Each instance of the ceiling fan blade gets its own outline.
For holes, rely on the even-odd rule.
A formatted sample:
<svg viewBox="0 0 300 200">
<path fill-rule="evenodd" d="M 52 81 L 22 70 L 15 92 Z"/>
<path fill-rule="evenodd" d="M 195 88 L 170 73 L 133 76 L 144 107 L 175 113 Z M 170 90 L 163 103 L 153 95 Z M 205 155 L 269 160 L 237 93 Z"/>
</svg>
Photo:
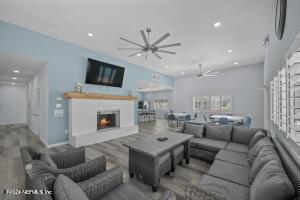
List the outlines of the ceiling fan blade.
<svg viewBox="0 0 300 200">
<path fill-rule="evenodd" d="M 146 47 L 150 46 L 149 45 L 149 43 L 146 37 L 144 30 L 140 30 L 141 35 L 144 41 Z"/>
<path fill-rule="evenodd" d="M 164 35 L 152 44 L 154 46 L 155 46 L 161 42 L 165 39 L 171 35 L 168 33 L 167 33 Z"/>
<path fill-rule="evenodd" d="M 213 74 L 207 74 L 203 76 L 210 77 L 215 77 L 219 75 Z"/>
<path fill-rule="evenodd" d="M 155 47 L 157 48 L 157 49 L 170 47 L 179 46 L 182 44 L 180 43 L 175 43 L 173 44 L 163 45 Z"/>
<path fill-rule="evenodd" d="M 204 75 L 210 73 L 209 69 L 208 71 L 207 71 L 201 74 L 203 74 Z"/>
<path fill-rule="evenodd" d="M 131 57 L 144 52 L 143 50 L 141 51 L 140 51 L 136 53 L 130 55 L 127 57 Z"/>
<path fill-rule="evenodd" d="M 144 50 L 141 48 L 118 48 L 118 50 Z"/>
<path fill-rule="evenodd" d="M 220 72 L 212 72 L 209 74 L 218 74 Z"/>
<path fill-rule="evenodd" d="M 162 59 L 162 57 L 158 54 L 156 52 L 152 52 L 154 56 L 155 56 L 159 59 Z"/>
<path fill-rule="evenodd" d="M 175 55 L 177 53 L 175 52 L 162 50 L 157 50 L 157 52 L 159 52 L 171 54 Z"/>
<path fill-rule="evenodd" d="M 120 37 L 120 39 L 130 43 L 138 46 L 144 49 L 145 47 L 135 42 L 128 40 L 124 38 Z"/>
</svg>

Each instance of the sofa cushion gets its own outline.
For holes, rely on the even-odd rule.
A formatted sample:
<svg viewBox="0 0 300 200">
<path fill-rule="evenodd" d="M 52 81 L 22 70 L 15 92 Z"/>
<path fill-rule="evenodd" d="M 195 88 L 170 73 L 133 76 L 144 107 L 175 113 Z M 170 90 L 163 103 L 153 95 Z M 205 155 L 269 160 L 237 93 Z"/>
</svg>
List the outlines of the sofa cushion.
<svg viewBox="0 0 300 200">
<path fill-rule="evenodd" d="M 53 189 L 54 197 L 55 200 L 89 200 L 85 193 L 84 193 L 78 185 L 66 176 L 64 175 L 59 175 L 56 179 L 54 183 Z"/>
<path fill-rule="evenodd" d="M 200 182 L 200 183 L 197 184 L 197 186 L 205 190 L 213 193 L 217 195 L 222 197 L 227 200 L 248 200 L 250 192 L 249 188 L 221 179 L 212 176 L 206 175 L 204 175 Z"/>
<path fill-rule="evenodd" d="M 250 164 L 252 164 L 255 158 L 258 154 L 262 147 L 267 146 L 274 146 L 274 145 L 270 139 L 269 137 L 265 137 L 261 139 L 253 146 L 253 147 L 249 149 L 248 156 L 248 160 Z"/>
<path fill-rule="evenodd" d="M 251 139 L 248 145 L 249 148 L 252 148 L 258 141 L 264 137 L 265 137 L 265 133 L 264 133 L 261 131 L 257 131 L 253 137 Z"/>
<path fill-rule="evenodd" d="M 259 129 L 255 128 L 250 128 L 242 126 L 233 126 L 232 137 L 232 142 L 234 142 L 248 145 L 251 139 Z"/>
<path fill-rule="evenodd" d="M 199 138 L 205 137 L 204 136 L 204 125 L 193 124 L 189 123 L 185 123 L 184 133 L 187 134 L 194 135 L 194 137 Z"/>
<path fill-rule="evenodd" d="M 226 150 L 237 152 L 242 153 L 243 153 L 247 154 L 249 150 L 248 147 L 248 145 L 238 143 L 232 142 L 231 142 L 227 145 Z"/>
<path fill-rule="evenodd" d="M 54 169 L 58 169 L 56 164 L 50 156 L 51 155 L 47 154 L 44 153 L 40 155 L 40 160 L 47 164 L 49 166 Z"/>
<path fill-rule="evenodd" d="M 282 167 L 276 160 L 271 160 L 263 167 L 254 180 L 253 184 L 251 185 L 250 192 L 250 200 L 286 200 L 293 199 L 295 195 L 295 192 L 292 184 Z"/>
<path fill-rule="evenodd" d="M 249 167 L 248 158 L 247 154 L 243 153 L 236 152 L 225 150 L 223 150 L 223 149 L 219 151 L 215 157 L 215 159 L 224 161 L 244 166 Z"/>
<path fill-rule="evenodd" d="M 203 149 L 209 151 L 217 152 L 221 149 L 225 149 L 228 143 L 224 141 L 219 140 L 215 140 L 206 138 L 192 138 L 190 141 L 190 146 L 193 147 Z"/>
<path fill-rule="evenodd" d="M 132 200 L 136 199 L 141 200 L 152 200 L 151 198 L 144 194 L 133 186 L 128 183 L 123 183 L 109 192 L 107 193 L 102 197 L 101 196 L 101 200 L 121 200 L 119 199 L 126 200 Z"/>
<path fill-rule="evenodd" d="M 249 173 L 249 183 L 251 184 L 255 178 L 256 176 L 266 163 L 271 160 L 277 160 L 279 164 L 281 161 L 277 153 L 273 147 L 269 146 L 264 146 L 266 147 L 262 147 L 262 148 L 253 162 Z"/>
<path fill-rule="evenodd" d="M 208 172 L 209 175 L 213 176 L 229 181 L 242 185 L 246 187 L 249 187 L 248 177 L 250 168 L 248 167 L 235 164 L 219 160 L 214 160 L 214 161 Z"/>
<path fill-rule="evenodd" d="M 226 141 L 230 141 L 231 139 L 232 130 L 232 126 L 230 125 L 212 125 L 206 124 L 205 127 L 205 137 L 211 139 Z"/>
</svg>

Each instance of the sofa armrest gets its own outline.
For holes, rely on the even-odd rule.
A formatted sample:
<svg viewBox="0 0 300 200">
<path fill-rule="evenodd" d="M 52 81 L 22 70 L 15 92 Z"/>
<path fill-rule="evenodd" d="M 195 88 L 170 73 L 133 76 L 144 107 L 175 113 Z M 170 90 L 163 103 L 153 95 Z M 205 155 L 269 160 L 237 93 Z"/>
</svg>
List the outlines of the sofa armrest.
<svg viewBox="0 0 300 200">
<path fill-rule="evenodd" d="M 60 169 L 54 169 L 47 165 L 41 161 L 37 160 L 29 164 L 25 167 L 26 172 L 32 181 L 36 176 L 44 173 L 48 173 L 53 175 L 56 177 L 60 174 L 62 174 L 68 177 L 74 181 L 75 182 L 81 182 L 91 178 L 105 171 L 106 169 L 106 158 L 103 156 L 97 158 L 78 165 L 70 168 Z"/>
<path fill-rule="evenodd" d="M 78 184 L 85 193 L 89 199 L 90 200 L 98 200 L 108 192 L 113 189 L 119 185 L 123 183 L 123 172 L 121 167 L 115 167 L 96 176 L 90 179 L 83 182 L 79 183 Z"/>
<path fill-rule="evenodd" d="M 172 191 L 168 190 L 162 194 L 162 196 L 157 200 L 176 200 L 176 196 L 175 195 Z"/>
<path fill-rule="evenodd" d="M 200 200 L 198 199 L 205 200 L 226 200 L 225 198 L 220 196 L 216 194 L 206 190 L 200 187 L 194 186 L 188 186 L 187 188 L 186 186 L 185 192 L 186 200 Z"/>
<path fill-rule="evenodd" d="M 50 155 L 56 164 L 58 168 L 69 168 L 80 164 L 85 162 L 85 149 L 84 147 L 80 147 L 68 151 L 51 153 Z"/>
</svg>

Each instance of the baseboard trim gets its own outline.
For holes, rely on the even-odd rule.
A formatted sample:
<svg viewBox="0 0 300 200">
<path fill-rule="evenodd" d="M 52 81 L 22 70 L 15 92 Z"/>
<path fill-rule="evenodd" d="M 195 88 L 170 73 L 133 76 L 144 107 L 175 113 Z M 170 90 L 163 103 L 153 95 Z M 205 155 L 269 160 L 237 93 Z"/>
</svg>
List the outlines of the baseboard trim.
<svg viewBox="0 0 300 200">
<path fill-rule="evenodd" d="M 47 148 L 50 148 L 59 146 L 69 144 L 69 141 L 64 141 L 66 142 L 62 142 L 53 144 L 47 145 Z"/>
</svg>

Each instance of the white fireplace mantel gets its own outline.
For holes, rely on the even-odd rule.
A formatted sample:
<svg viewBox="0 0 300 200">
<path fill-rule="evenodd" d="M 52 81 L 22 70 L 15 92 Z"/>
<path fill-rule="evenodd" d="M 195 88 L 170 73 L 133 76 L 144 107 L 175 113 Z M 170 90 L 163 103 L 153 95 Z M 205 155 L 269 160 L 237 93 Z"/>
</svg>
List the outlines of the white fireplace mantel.
<svg viewBox="0 0 300 200">
<path fill-rule="evenodd" d="M 134 101 L 130 100 L 119 100 L 97 99 L 85 99 L 69 98 L 69 141 L 71 145 L 75 147 L 84 146 L 109 140 L 129 135 L 138 133 L 138 127 L 134 123 Z M 120 128 L 116 128 L 104 130 L 97 131 L 97 111 L 110 111 L 112 110 L 120 110 Z"/>
</svg>

